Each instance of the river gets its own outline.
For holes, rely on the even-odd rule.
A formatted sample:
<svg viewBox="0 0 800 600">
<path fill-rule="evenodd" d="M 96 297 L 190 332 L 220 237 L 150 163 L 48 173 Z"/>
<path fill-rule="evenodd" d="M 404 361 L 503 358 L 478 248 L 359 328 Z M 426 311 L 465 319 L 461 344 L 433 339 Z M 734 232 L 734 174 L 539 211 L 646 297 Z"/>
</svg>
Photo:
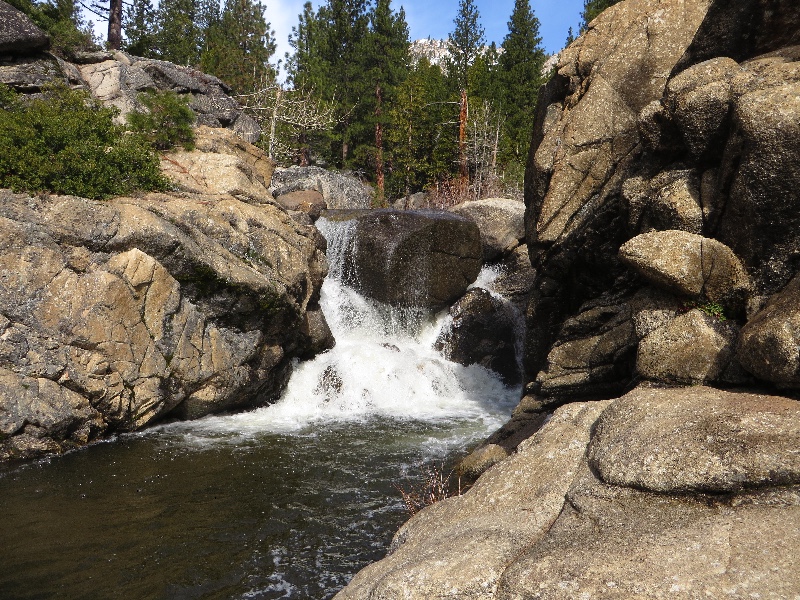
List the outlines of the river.
<svg viewBox="0 0 800 600">
<path fill-rule="evenodd" d="M 320 220 L 319 226 L 328 240 L 331 271 L 322 289 L 321 303 L 337 342 L 336 348 L 297 366 L 283 397 L 274 405 L 245 413 L 163 425 L 46 460 L 2 468 L 0 480 L 0 599 L 328 599 L 341 589 L 361 567 L 384 556 L 394 532 L 408 516 L 398 488 L 410 489 L 430 467 L 449 472 L 455 458 L 506 420 L 520 392 L 504 386 L 496 376 L 477 366 L 465 367 L 446 361 L 431 348 L 438 332 L 448 322 L 445 315 L 431 316 L 379 306 L 342 284 L 342 250 L 351 241 L 349 225 Z"/>
</svg>

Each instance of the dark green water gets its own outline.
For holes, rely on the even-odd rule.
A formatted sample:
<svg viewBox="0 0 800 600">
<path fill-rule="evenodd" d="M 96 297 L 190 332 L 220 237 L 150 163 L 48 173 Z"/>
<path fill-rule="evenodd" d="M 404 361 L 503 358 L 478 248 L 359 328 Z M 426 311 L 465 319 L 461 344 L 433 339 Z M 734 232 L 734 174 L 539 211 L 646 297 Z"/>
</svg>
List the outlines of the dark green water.
<svg viewBox="0 0 800 600">
<path fill-rule="evenodd" d="M 406 484 L 422 464 L 446 461 L 478 432 L 473 422 L 420 423 L 408 420 L 332 425 L 286 435 L 265 433 L 244 438 L 225 432 L 194 431 L 190 426 L 169 427 L 144 435 L 128 436 L 43 462 L 4 472 L 0 479 L 0 598 L 171 599 L 210 598 L 330 598 L 363 566 L 383 556 L 395 530 L 407 518 L 394 483 Z"/>
</svg>

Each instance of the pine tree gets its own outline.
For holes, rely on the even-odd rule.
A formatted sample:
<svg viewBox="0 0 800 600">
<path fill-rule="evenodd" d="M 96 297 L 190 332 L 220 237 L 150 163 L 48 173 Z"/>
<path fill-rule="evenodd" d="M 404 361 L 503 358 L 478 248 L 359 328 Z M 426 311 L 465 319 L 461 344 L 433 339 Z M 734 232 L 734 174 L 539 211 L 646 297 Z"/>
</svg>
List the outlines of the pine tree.
<svg viewBox="0 0 800 600">
<path fill-rule="evenodd" d="M 360 52 L 363 40 L 368 30 L 368 19 L 365 0 L 331 0 L 320 8 L 318 14 L 320 24 L 325 31 L 322 37 L 322 64 L 326 70 L 324 76 L 327 81 L 321 92 L 329 94 L 328 99 L 338 104 L 341 117 L 337 126 L 332 133 L 328 159 L 337 167 L 347 167 L 351 155 L 354 133 L 354 112 L 360 100 L 364 85 L 363 57 Z"/>
<path fill-rule="evenodd" d="M 307 0 L 303 7 L 303 12 L 298 17 L 298 25 L 292 28 L 292 33 L 289 38 L 289 43 L 294 51 L 292 55 L 286 55 L 286 64 L 288 79 L 295 89 L 310 90 L 320 89 L 324 81 L 324 68 L 322 58 L 322 53 L 324 30 L 321 25 L 318 14 L 314 11 L 311 2 Z"/>
<path fill-rule="evenodd" d="M 274 33 L 264 19 L 264 7 L 261 3 L 250 0 L 226 0 L 219 22 L 211 24 L 205 44 L 206 48 L 201 57 L 201 69 L 215 75 L 224 81 L 239 93 L 248 93 L 271 84 L 275 77 L 275 72 L 269 61 L 275 51 Z"/>
<path fill-rule="evenodd" d="M 532 117 L 534 113 L 540 87 L 544 82 L 542 71 L 546 56 L 541 44 L 541 38 L 539 34 L 539 22 L 529 5 L 529 0 L 515 0 L 515 6 L 508 24 L 509 31 L 502 44 L 503 51 L 499 57 L 499 71 L 503 92 L 503 107 L 506 115 L 505 128 L 505 137 L 507 151 L 510 158 L 522 166 L 526 161 L 532 133 Z"/>
<path fill-rule="evenodd" d="M 159 58 L 181 65 L 196 65 L 199 60 L 199 41 L 201 37 L 201 33 L 197 24 L 198 6 L 196 0 L 160 0 L 157 16 L 157 23 L 156 44 Z"/>
<path fill-rule="evenodd" d="M 136 56 L 151 58 L 156 57 L 156 37 L 155 32 L 157 24 L 156 17 L 156 11 L 153 6 L 151 0 L 136 0 L 131 4 L 127 6 L 122 19 L 125 37 L 121 46 L 124 50 Z"/>
<path fill-rule="evenodd" d="M 440 67 L 429 63 L 426 59 L 422 59 L 413 68 L 406 79 L 398 88 L 397 98 L 389 110 L 391 125 L 387 133 L 387 139 L 392 148 L 392 168 L 387 177 L 387 192 L 388 196 L 408 195 L 450 177 L 457 154 L 457 126 L 452 119 L 453 107 L 447 81 Z"/>
<path fill-rule="evenodd" d="M 388 107 L 395 102 L 398 87 L 408 76 L 409 49 L 408 29 L 403 8 L 397 13 L 391 11 L 391 0 L 379 0 L 369 13 L 370 27 L 360 46 L 359 53 L 362 69 L 361 85 L 362 90 L 352 134 L 354 146 L 353 152 L 356 166 L 366 168 L 374 172 L 379 202 L 383 201 L 386 158 L 384 135 L 389 123 Z"/>
<path fill-rule="evenodd" d="M 449 38 L 448 47 L 450 54 L 447 66 L 448 75 L 455 83 L 454 87 L 459 90 L 466 90 L 468 86 L 468 75 L 469 69 L 481 52 L 485 44 L 484 29 L 480 24 L 480 18 L 479 11 L 472 0 L 460 0 L 458 12 L 454 22 L 455 27 Z"/>
</svg>

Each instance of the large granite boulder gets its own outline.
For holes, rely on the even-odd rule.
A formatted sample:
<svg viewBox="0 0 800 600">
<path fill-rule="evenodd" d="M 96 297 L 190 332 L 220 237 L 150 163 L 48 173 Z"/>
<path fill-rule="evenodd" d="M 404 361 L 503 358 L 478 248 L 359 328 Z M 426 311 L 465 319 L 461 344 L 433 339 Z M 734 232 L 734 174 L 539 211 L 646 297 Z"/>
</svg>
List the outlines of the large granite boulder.
<svg viewBox="0 0 800 600">
<path fill-rule="evenodd" d="M 800 582 L 795 575 L 800 567 L 800 464 L 797 451 L 800 403 L 784 398 L 692 387 L 671 389 L 638 388 L 618 400 L 571 404 L 558 409 L 546 425 L 518 447 L 517 452 L 486 471 L 469 492 L 422 510 L 397 532 L 388 557 L 362 570 L 336 598 L 381 599 L 389 598 L 430 599 L 449 596 L 474 600 L 514 600 L 594 598 L 637 598 L 762 597 L 785 598 L 800 595 Z"/>
<path fill-rule="evenodd" d="M 520 245 L 525 236 L 524 221 L 525 207 L 523 203 L 514 200 L 501 198 L 488 198 L 486 199 L 467 201 L 452 207 L 451 211 L 474 220 L 480 229 L 483 246 L 483 261 L 488 263 L 508 254 Z"/>
<path fill-rule="evenodd" d="M 620 259 L 633 268 L 649 282 L 675 294 L 700 299 L 704 299 L 737 308 L 741 308 L 751 287 L 749 276 L 737 256 L 725 245 L 718 241 L 684 231 L 671 230 L 651 232 L 639 235 L 626 242 L 619 250 Z"/>
<path fill-rule="evenodd" d="M 106 104 L 119 108 L 118 122 L 124 122 L 127 114 L 134 110 L 144 110 L 137 97 L 140 92 L 147 90 L 161 90 L 172 91 L 186 98 L 189 106 L 195 113 L 198 125 L 230 128 L 246 141 L 253 143 L 259 139 L 261 133 L 258 124 L 243 112 L 238 102 L 229 95 L 230 89 L 219 79 L 191 68 L 177 65 L 164 61 L 135 57 L 118 51 L 113 53 L 112 59 L 77 66 L 91 94 Z"/>
<path fill-rule="evenodd" d="M 294 357 L 305 355 L 321 342 L 312 338 L 312 330 L 319 329 L 318 294 L 327 268 L 322 237 L 315 230 L 297 224 L 276 206 L 247 204 L 229 196 L 153 195 L 99 202 L 72 197 L 47 196 L 37 197 L 0 192 L 0 314 L 0 367 L 3 381 L 0 402 L 0 458 L 24 457 L 71 448 L 116 431 L 134 431 L 165 417 L 194 418 L 215 412 L 264 404 L 276 398 L 287 381 Z"/>
<path fill-rule="evenodd" d="M 169 153 L 162 153 L 161 162 L 161 169 L 179 189 L 188 192 L 202 194 L 225 194 L 246 197 L 254 201 L 265 203 L 274 201 L 268 190 L 275 164 L 261 149 L 248 143 L 231 130 L 204 126 L 195 128 L 195 150 L 189 151 L 178 148 Z"/>
<path fill-rule="evenodd" d="M 330 219 L 353 220 L 355 228 L 351 245 L 344 251 L 343 281 L 367 296 L 384 303 L 407 307 L 416 307 L 435 311 L 449 306 L 466 292 L 468 286 L 475 280 L 482 266 L 482 249 L 479 230 L 473 221 L 446 211 L 398 211 L 387 209 L 361 211 L 326 211 L 325 216 Z"/>
<path fill-rule="evenodd" d="M 449 309 L 450 323 L 443 329 L 433 346 L 449 360 L 465 365 L 478 364 L 498 373 L 507 384 L 519 383 L 520 375 L 516 350 L 520 315 L 516 314 L 514 308 L 502 299 L 481 288 L 472 288 Z"/>
<path fill-rule="evenodd" d="M 371 207 L 373 198 L 373 191 L 369 187 L 352 175 L 330 171 L 314 166 L 303 167 L 296 166 L 288 168 L 278 168 L 274 173 L 270 190 L 274 198 L 279 198 L 293 192 L 302 191 L 315 191 L 320 194 L 328 209 L 336 210 L 345 209 L 367 209 Z"/>
<path fill-rule="evenodd" d="M 773 293 L 785 285 L 796 271 L 793 258 L 800 250 L 800 221 L 797 216 L 800 203 L 800 123 L 797 117 L 800 112 L 800 48 L 790 48 L 771 55 L 755 58 L 741 64 L 742 70 L 733 80 L 733 130 L 724 155 L 716 187 L 730 190 L 720 222 L 719 239 L 728 245 L 756 275 L 756 282 L 763 293 Z"/>
<path fill-rule="evenodd" d="M 628 0 L 612 6 L 592 22 L 587 32 L 560 54 L 555 75 L 540 94 L 531 151 L 525 178 L 526 240 L 537 279 L 528 312 L 526 371 L 531 379 L 542 368 L 562 322 L 587 301 L 611 289 L 622 272 L 615 252 L 626 239 L 627 215 L 620 190 L 638 164 L 642 146 L 638 125 L 639 113 L 654 101 L 660 100 L 673 68 L 688 48 L 710 5 L 710 0 L 687 3 L 681 0 Z"/>
<path fill-rule="evenodd" d="M 639 342 L 637 352 L 636 373 L 644 379 L 675 384 L 705 384 L 726 381 L 731 384 L 736 378 L 736 366 L 733 362 L 739 329 L 735 322 L 709 315 L 696 308 L 672 319 L 669 323 L 651 332 Z"/>
<path fill-rule="evenodd" d="M 359 600 L 392 598 L 427 599 L 441 598 L 444 589 L 451 598 L 493 599 L 501 575 L 530 543 L 544 535 L 564 506 L 564 497 L 579 467 L 590 437 L 590 428 L 607 404 L 596 403 L 586 405 L 574 404 L 557 412 L 546 427 L 522 445 L 519 452 L 487 471 L 467 494 L 442 501 L 419 512 L 396 533 L 388 558 L 362 569 L 337 596 L 337 600 L 355 599 Z"/>
<path fill-rule="evenodd" d="M 637 338 L 629 304 L 621 299 L 610 296 L 588 303 L 579 309 L 576 315 L 565 321 L 547 357 L 545 366 L 527 387 L 527 392 L 564 401 L 585 398 L 611 397 L 622 391 L 630 379 Z"/>
<path fill-rule="evenodd" d="M 50 45 L 50 38 L 23 13 L 5 2 L 0 0 L 0 42 L 0 55 L 14 54 L 19 55 L 30 54 L 48 50 Z"/>
</svg>

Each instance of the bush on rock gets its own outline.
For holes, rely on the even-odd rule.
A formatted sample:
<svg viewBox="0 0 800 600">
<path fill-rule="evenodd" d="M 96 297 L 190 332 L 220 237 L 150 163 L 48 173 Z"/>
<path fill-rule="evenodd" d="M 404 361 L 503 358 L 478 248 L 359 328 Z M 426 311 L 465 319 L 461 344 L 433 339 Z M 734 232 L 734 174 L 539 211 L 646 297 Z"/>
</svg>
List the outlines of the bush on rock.
<svg viewBox="0 0 800 600">
<path fill-rule="evenodd" d="M 4 150 L 0 155 L 0 186 L 19 191 L 45 191 L 97 199 L 126 194 L 138 189 L 147 190 L 165 190 L 168 184 L 160 172 L 158 158 L 149 142 L 140 135 L 126 133 L 124 128 L 112 123 L 117 110 L 102 106 L 82 91 L 71 90 L 62 84 L 47 87 L 40 98 L 24 100 L 4 85 L 0 90 L 0 145 Z"/>
</svg>

